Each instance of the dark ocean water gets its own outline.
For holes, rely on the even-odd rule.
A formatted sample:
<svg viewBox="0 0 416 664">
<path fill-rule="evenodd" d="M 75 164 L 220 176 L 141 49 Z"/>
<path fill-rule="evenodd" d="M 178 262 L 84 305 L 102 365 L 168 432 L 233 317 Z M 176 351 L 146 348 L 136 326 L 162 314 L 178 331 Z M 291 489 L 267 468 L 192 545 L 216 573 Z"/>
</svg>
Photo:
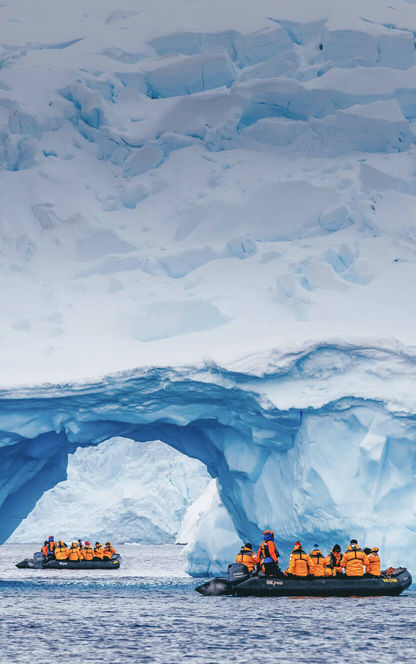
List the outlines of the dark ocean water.
<svg viewBox="0 0 416 664">
<path fill-rule="evenodd" d="M 328 663 L 355 662 L 387 663 L 416 662 L 416 589 L 410 589 L 398 598 L 256 598 L 204 597 L 193 591 L 198 581 L 185 576 L 182 549 L 174 546 L 154 547 L 138 546 L 120 547 L 124 562 L 120 570 L 100 571 L 56 571 L 17 570 L 13 564 L 32 553 L 32 547 L 4 545 L 0 549 L 0 662 L 21 663 L 52 660 L 102 663 L 146 662 L 165 663 L 190 661 L 203 663 L 246 662 Z"/>
</svg>

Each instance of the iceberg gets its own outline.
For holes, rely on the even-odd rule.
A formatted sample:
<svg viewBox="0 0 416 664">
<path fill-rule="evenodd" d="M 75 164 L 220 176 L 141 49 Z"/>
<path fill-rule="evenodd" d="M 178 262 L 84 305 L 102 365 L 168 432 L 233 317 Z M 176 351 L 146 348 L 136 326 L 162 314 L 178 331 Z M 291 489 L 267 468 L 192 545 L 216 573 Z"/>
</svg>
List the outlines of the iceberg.
<svg viewBox="0 0 416 664">
<path fill-rule="evenodd" d="M 385 563 L 410 563 L 415 534 L 413 467 L 415 463 L 414 429 L 415 416 L 412 394 L 414 356 L 400 347 L 379 348 L 362 343 L 359 347 L 332 345 L 303 348 L 295 352 L 249 357 L 224 367 L 209 365 L 141 370 L 113 376 L 99 382 L 3 391 L 0 404 L 2 475 L 0 500 L 1 538 L 7 539 L 45 491 L 65 479 L 67 455 L 76 449 L 98 444 L 117 435 L 142 443 L 156 439 L 203 463 L 214 480 L 195 505 L 185 532 L 195 532 L 187 551 L 189 572 L 197 575 L 215 573 L 225 566 L 233 547 L 246 538 L 258 544 L 263 528 L 273 526 L 281 553 L 286 556 L 294 540 L 300 538 L 307 549 L 317 541 L 324 548 L 355 536 L 363 543 L 381 546 Z M 116 475 L 117 463 L 110 460 L 108 472 Z"/>
<path fill-rule="evenodd" d="M 415 542 L 414 421 L 415 311 L 413 290 L 416 243 L 414 166 L 416 105 L 415 2 L 365 0 L 352 7 L 341 0 L 309 2 L 221 0 L 153 0 L 152 9 L 138 14 L 135 0 L 125 0 L 121 11 L 109 0 L 75 0 L 53 15 L 46 0 L 38 0 L 35 8 L 7 2 L 0 10 L 9 34 L 0 51 L 0 162 L 1 176 L 0 260 L 2 325 L 0 351 L 0 541 L 8 539 L 44 495 L 68 478 L 68 455 L 79 457 L 116 436 L 130 440 L 128 447 L 158 440 L 204 465 L 212 481 L 188 519 L 188 569 L 193 575 L 221 572 L 241 540 L 259 543 L 264 527 L 273 527 L 281 554 L 286 556 L 294 539 L 326 547 L 355 535 L 364 544 L 380 546 L 385 564 L 410 564 Z M 171 538 L 179 523 L 163 526 Z"/>
</svg>

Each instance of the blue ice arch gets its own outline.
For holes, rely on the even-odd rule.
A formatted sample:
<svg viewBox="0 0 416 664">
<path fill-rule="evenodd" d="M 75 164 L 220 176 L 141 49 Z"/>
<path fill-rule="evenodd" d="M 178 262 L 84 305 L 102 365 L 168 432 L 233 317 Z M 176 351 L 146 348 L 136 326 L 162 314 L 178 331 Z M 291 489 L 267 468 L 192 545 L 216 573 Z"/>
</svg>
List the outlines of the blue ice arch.
<svg viewBox="0 0 416 664">
<path fill-rule="evenodd" d="M 284 356 L 274 353 L 242 362 L 240 368 L 228 369 L 212 364 L 174 368 L 149 368 L 110 376 L 96 383 L 41 386 L 0 391 L 0 539 L 4 542 L 44 492 L 66 478 L 67 456 L 79 446 L 95 445 L 116 435 L 139 441 L 160 440 L 189 456 L 200 459 L 217 480 L 220 497 L 240 537 L 258 543 L 263 527 L 272 525 L 279 533 L 279 545 L 286 553 L 295 537 L 311 547 L 317 539 L 322 547 L 353 534 L 372 543 L 374 539 L 391 559 L 413 549 L 416 542 L 415 494 L 416 448 L 416 416 L 403 395 L 402 403 L 391 399 L 400 384 L 403 394 L 413 378 L 414 359 L 399 349 L 364 346 L 316 345 Z"/>
</svg>

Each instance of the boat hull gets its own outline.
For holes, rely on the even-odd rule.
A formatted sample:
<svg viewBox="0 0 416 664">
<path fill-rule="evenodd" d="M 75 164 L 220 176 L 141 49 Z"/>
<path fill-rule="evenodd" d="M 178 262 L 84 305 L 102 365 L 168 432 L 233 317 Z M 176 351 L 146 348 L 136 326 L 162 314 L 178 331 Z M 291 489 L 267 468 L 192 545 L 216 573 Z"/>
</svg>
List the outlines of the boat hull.
<svg viewBox="0 0 416 664">
<path fill-rule="evenodd" d="M 264 596 L 317 596 L 321 597 L 340 596 L 377 596 L 398 595 L 411 585 L 412 577 L 406 568 L 400 568 L 393 573 L 379 577 L 354 577 L 298 578 L 272 578 L 261 575 L 251 576 L 235 581 L 229 581 L 223 578 L 212 579 L 197 587 L 196 591 L 204 595 Z"/>
</svg>

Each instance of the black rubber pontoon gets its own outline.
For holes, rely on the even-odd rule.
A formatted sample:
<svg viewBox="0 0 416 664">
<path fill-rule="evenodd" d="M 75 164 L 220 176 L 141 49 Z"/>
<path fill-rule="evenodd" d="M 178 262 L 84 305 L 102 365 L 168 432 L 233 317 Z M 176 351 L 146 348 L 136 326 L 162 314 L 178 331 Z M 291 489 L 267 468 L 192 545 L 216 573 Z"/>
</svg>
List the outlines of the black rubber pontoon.
<svg viewBox="0 0 416 664">
<path fill-rule="evenodd" d="M 406 568 L 395 568 L 391 573 L 383 572 L 380 577 L 331 577 L 293 578 L 287 577 L 277 578 L 267 577 L 261 574 L 251 576 L 244 565 L 237 564 L 229 565 L 227 578 L 214 578 L 197 587 L 196 591 L 203 595 L 269 596 L 365 596 L 398 595 L 411 585 L 412 577 Z"/>
<path fill-rule="evenodd" d="M 26 559 L 16 564 L 16 567 L 23 569 L 80 569 L 116 569 L 120 567 L 121 561 L 121 556 L 118 554 L 113 554 L 112 558 L 108 560 L 90 561 L 85 560 L 76 562 L 76 561 L 63 560 L 63 561 L 53 559 L 46 561 L 43 554 L 38 552 L 34 554 L 33 559 Z"/>
</svg>

